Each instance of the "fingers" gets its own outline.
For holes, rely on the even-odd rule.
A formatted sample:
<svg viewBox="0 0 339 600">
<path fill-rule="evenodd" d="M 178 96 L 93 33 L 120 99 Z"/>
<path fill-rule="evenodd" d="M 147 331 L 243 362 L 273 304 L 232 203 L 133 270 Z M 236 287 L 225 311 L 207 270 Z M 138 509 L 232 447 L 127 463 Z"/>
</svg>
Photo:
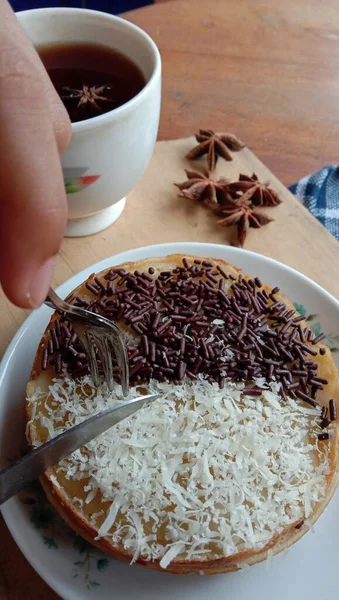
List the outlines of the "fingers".
<svg viewBox="0 0 339 600">
<path fill-rule="evenodd" d="M 54 257 L 58 251 L 65 229 L 67 217 L 67 206 L 58 149 L 63 149 L 68 142 L 67 123 L 53 93 L 48 88 L 39 63 L 7 6 L 0 0 L 0 173 L 1 177 L 0 194 L 0 280 L 6 294 L 13 303 L 26 308 L 36 307 L 44 301 L 52 277 Z"/>
<path fill-rule="evenodd" d="M 49 108 L 53 125 L 57 145 L 60 155 L 67 149 L 71 138 L 71 123 L 67 112 L 48 76 L 40 59 L 32 43 L 27 37 L 18 22 L 17 19 L 6 0 L 0 0 L 0 54 L 2 50 L 1 38 L 6 38 L 11 41 L 12 46 L 16 48 L 29 61 L 34 65 L 40 75 L 44 86 L 46 97 L 46 101 Z"/>
<path fill-rule="evenodd" d="M 62 155 L 67 148 L 70 142 L 72 133 L 71 124 L 68 114 L 64 106 L 44 69 L 43 65 L 41 63 L 46 98 L 52 120 L 53 128 L 59 154 Z"/>
</svg>

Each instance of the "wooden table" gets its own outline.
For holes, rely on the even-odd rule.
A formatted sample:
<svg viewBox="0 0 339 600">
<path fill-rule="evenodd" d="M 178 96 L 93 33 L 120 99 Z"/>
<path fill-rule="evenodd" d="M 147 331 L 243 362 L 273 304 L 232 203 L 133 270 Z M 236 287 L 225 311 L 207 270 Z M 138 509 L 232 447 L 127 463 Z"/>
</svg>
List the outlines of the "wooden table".
<svg viewBox="0 0 339 600">
<path fill-rule="evenodd" d="M 337 163 L 339 159 L 338 127 L 339 122 L 339 8 L 335 0 L 187 0 L 168 0 L 157 5 L 128 13 L 127 18 L 149 32 L 160 49 L 163 63 L 163 109 L 159 135 L 160 139 L 172 139 L 189 136 L 200 127 L 214 127 L 217 131 L 230 130 L 238 134 L 267 166 L 287 185 L 327 164 Z"/>
<path fill-rule="evenodd" d="M 338 133 L 339 125 L 339 10 L 333 0 L 284 0 L 169 0 L 126 14 L 127 18 L 148 31 L 160 48 L 163 62 L 163 97 L 162 116 L 159 134 L 160 139 L 172 139 L 191 135 L 200 127 L 212 127 L 216 130 L 232 130 L 247 141 L 249 146 L 284 183 L 288 184 L 326 164 L 337 162 L 339 153 Z M 15 544 L 4 524 L 0 520 L 0 600 L 57 600 L 56 596 L 32 569 Z M 81 241 L 71 240 L 73 252 L 69 261 L 70 242 L 65 242 L 56 268 L 55 284 L 61 283 L 74 272 L 100 258 L 105 242 L 105 232 L 99 238 L 100 251 L 91 241 L 82 251 Z M 11 306 L 0 295 L 0 354 L 25 316 L 25 312 Z M 132 245 L 126 242 L 120 249 L 118 236 L 114 247 L 110 246 L 108 253 L 112 254 Z M 134 238 L 132 246 L 138 245 L 138 240 Z"/>
</svg>

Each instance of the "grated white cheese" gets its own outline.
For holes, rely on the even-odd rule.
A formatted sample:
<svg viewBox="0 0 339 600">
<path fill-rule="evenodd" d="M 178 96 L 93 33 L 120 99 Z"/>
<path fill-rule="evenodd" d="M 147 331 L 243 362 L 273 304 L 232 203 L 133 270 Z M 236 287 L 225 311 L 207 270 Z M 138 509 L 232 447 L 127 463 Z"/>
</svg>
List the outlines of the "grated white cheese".
<svg viewBox="0 0 339 600">
<path fill-rule="evenodd" d="M 159 559 L 164 569 L 176 558 L 194 560 L 230 556 L 247 549 L 262 548 L 284 528 L 309 515 L 315 503 L 320 501 L 325 492 L 329 445 L 317 451 L 318 410 L 304 407 L 291 399 L 284 403 L 279 402 L 277 393 L 262 380 L 255 382 L 263 388 L 262 395 L 254 399 L 243 395 L 244 384 L 226 381 L 224 389 L 209 383 L 202 376 L 193 382 L 187 380 L 177 385 L 152 381 L 145 388 L 162 393 L 162 397 L 88 444 L 84 451 L 78 450 L 57 466 L 54 477 L 60 472 L 70 480 L 84 480 L 83 500 L 72 498 L 81 514 L 85 506 L 88 516 L 92 500 L 97 508 L 98 492 L 105 502 L 89 519 L 98 532 L 97 539 L 107 535 L 115 544 L 131 554 L 133 563 L 139 556 L 146 560 Z M 31 422 L 47 428 L 48 438 L 123 399 L 120 385 L 111 394 L 105 385 L 96 390 L 88 376 L 77 383 L 64 374 L 63 378 L 54 380 L 44 404 L 54 407 L 47 418 L 34 405 L 41 402 L 42 393 L 37 391 L 30 401 L 33 406 Z M 139 392 L 135 388 L 130 391 L 131 398 Z"/>
<path fill-rule="evenodd" d="M 167 551 L 162 558 L 160 562 L 160 566 L 165 569 L 166 569 L 168 565 L 172 562 L 173 559 L 177 556 L 183 551 L 185 547 L 185 543 L 183 542 L 178 542 L 174 544 Z"/>
</svg>

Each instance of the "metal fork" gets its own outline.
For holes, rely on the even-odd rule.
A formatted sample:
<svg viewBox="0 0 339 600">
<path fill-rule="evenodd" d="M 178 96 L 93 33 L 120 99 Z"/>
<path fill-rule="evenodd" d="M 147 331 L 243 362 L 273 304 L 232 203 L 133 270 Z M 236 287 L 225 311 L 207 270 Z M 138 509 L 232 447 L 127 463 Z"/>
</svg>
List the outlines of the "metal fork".
<svg viewBox="0 0 339 600">
<path fill-rule="evenodd" d="M 51 287 L 44 303 L 51 308 L 56 309 L 65 313 L 67 320 L 72 323 L 74 330 L 83 346 L 89 362 L 89 368 L 95 386 L 98 387 L 100 383 L 100 379 L 98 367 L 98 357 L 102 361 L 104 376 L 110 391 L 112 391 L 114 383 L 111 351 L 112 347 L 116 356 L 120 373 L 122 389 L 124 396 L 127 396 L 129 391 L 129 368 L 125 343 L 119 327 L 114 323 L 102 316 L 91 312 L 83 308 L 74 306 L 61 299 Z"/>
</svg>

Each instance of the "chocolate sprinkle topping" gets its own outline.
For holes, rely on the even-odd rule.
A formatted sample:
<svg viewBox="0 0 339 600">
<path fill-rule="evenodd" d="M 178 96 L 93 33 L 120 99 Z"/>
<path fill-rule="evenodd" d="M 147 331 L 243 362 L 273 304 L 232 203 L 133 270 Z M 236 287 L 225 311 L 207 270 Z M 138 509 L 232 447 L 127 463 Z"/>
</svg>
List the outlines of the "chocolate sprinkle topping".
<svg viewBox="0 0 339 600">
<path fill-rule="evenodd" d="M 330 420 L 332 421 L 336 421 L 337 417 L 337 410 L 336 403 L 334 399 L 330 399 L 329 404 Z"/>
<path fill-rule="evenodd" d="M 46 349 L 44 349 L 42 359 L 42 367 L 41 365 L 42 370 L 46 370 L 47 369 L 48 359 L 48 350 Z"/>
<path fill-rule="evenodd" d="M 311 359 L 319 352 L 313 347 L 323 336 L 310 340 L 307 328 L 300 325 L 304 317 L 289 309 L 274 296 L 280 291 L 276 286 L 269 295 L 258 277 L 248 280 L 241 274 L 236 277 L 208 261 L 195 259 L 192 263 L 185 257 L 181 265 L 170 271 L 158 272 L 151 266 L 146 274 L 138 271 L 127 273 L 121 268 L 111 269 L 104 278 L 94 277 L 85 285 L 93 298 L 73 297 L 73 303 L 129 326 L 138 336 L 127 345 L 131 384 L 150 379 L 181 381 L 186 375 L 193 380 L 199 373 L 222 388 L 226 377 L 250 383 L 254 379 L 259 378 L 280 383 L 282 400 L 289 395 L 317 408 L 316 391 L 327 385 L 327 380 L 317 376 L 317 364 Z M 47 346 L 42 357 L 42 368 L 46 369 L 48 361 L 60 374 L 63 363 L 71 374 L 78 376 L 88 373 L 88 363 L 81 344 L 62 314 L 50 330 Z M 336 418 L 336 404 L 331 400 L 332 404 L 331 421 Z M 113 357 L 115 378 L 119 381 L 119 369 Z M 252 395 L 258 394 L 257 388 L 245 389 Z"/>
</svg>

